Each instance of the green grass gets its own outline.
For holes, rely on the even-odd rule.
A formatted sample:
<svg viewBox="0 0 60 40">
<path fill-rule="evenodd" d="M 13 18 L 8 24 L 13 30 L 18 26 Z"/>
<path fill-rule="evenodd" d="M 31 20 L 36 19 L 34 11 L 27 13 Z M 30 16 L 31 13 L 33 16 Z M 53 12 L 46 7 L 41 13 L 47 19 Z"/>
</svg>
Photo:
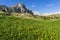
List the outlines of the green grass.
<svg viewBox="0 0 60 40">
<path fill-rule="evenodd" d="M 31 19 L 29 19 L 21 17 L 7 16 L 0 16 L 0 40 L 60 40 L 60 21 L 43 21 Z"/>
</svg>

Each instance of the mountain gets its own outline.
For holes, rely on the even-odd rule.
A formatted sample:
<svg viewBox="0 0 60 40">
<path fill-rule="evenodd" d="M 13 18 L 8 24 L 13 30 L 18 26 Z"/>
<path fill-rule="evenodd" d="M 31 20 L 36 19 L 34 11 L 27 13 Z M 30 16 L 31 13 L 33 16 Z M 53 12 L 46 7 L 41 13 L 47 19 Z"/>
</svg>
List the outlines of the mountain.
<svg viewBox="0 0 60 40">
<path fill-rule="evenodd" d="M 23 3 L 18 3 L 13 6 L 12 7 L 14 12 L 21 13 L 29 13 L 33 15 L 33 14 L 32 10 L 28 9 Z"/>
<path fill-rule="evenodd" d="M 32 11 L 33 10 L 28 9 L 23 3 L 18 3 L 10 7 L 8 7 L 4 5 L 0 5 L 0 10 L 1 10 L 5 12 L 12 13 L 12 12 L 19 13 L 28 13 L 32 15 L 34 15 Z"/>
</svg>

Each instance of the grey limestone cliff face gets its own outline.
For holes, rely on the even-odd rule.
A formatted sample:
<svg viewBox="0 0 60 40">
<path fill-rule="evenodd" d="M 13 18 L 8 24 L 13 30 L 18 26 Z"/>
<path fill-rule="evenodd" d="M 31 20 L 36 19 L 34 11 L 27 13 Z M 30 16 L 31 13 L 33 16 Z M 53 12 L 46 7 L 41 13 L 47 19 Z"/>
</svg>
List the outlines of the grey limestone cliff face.
<svg viewBox="0 0 60 40">
<path fill-rule="evenodd" d="M 29 13 L 33 15 L 33 14 L 32 10 L 28 9 L 23 3 L 18 3 L 13 6 L 14 12 L 21 13 Z"/>
</svg>

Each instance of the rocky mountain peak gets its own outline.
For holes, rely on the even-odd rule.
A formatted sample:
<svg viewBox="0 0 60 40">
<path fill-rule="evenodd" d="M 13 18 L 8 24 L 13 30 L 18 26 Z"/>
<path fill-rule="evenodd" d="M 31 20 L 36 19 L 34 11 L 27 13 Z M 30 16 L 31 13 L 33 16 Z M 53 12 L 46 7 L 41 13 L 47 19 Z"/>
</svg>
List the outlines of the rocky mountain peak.
<svg viewBox="0 0 60 40">
<path fill-rule="evenodd" d="M 24 14 L 28 13 L 32 15 L 33 15 L 32 9 L 31 11 L 29 8 L 28 8 L 22 3 L 18 3 L 13 6 L 9 7 L 5 6 L 7 7 L 0 7 L 0 9 L 1 9 L 7 12 L 11 12 L 10 13 L 12 12 L 21 13 L 26 13 Z M 3 9 L 3 8 L 4 8 L 5 9 Z"/>
<path fill-rule="evenodd" d="M 33 12 L 22 3 L 18 3 L 14 5 L 13 8 L 15 12 L 22 13 L 29 13 L 33 15 Z"/>
<path fill-rule="evenodd" d="M 22 3 L 18 3 L 13 6 L 18 7 L 26 6 Z"/>
</svg>

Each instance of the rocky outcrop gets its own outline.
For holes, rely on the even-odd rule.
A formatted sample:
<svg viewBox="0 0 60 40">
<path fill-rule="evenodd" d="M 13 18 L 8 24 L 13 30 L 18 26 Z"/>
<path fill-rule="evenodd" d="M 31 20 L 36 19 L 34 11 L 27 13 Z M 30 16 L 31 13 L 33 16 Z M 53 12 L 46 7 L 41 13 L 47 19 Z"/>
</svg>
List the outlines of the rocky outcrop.
<svg viewBox="0 0 60 40">
<path fill-rule="evenodd" d="M 0 5 L 0 11 L 11 13 L 12 11 L 10 8 L 4 5 Z"/>
<path fill-rule="evenodd" d="M 3 5 L 0 5 L 0 10 L 6 12 L 7 12 L 8 9 L 9 8 Z"/>
</svg>

